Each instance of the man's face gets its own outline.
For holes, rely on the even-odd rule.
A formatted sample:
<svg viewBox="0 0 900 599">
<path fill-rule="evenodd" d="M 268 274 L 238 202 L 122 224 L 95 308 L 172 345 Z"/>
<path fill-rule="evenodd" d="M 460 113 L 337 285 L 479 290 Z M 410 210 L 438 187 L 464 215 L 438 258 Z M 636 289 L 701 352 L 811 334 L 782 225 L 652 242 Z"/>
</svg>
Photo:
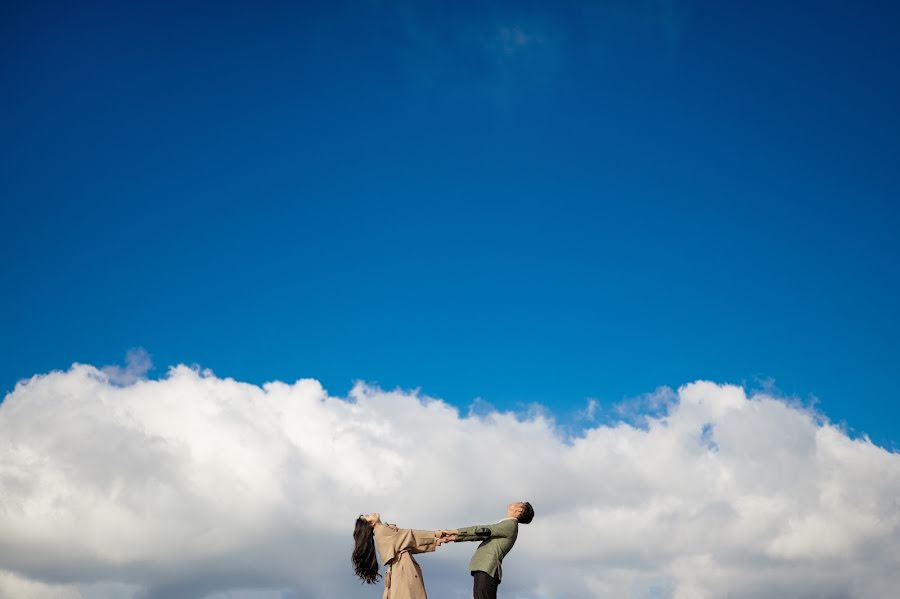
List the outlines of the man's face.
<svg viewBox="0 0 900 599">
<path fill-rule="evenodd" d="M 525 510 L 525 502 L 513 502 L 507 506 L 507 516 L 517 518 L 523 514 Z"/>
</svg>

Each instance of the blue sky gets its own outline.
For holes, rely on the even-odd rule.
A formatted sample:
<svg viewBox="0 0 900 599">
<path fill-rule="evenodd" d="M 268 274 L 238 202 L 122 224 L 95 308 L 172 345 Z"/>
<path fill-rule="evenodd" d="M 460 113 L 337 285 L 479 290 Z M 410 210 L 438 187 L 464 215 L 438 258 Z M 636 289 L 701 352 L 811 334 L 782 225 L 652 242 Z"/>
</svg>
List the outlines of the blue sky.
<svg viewBox="0 0 900 599">
<path fill-rule="evenodd" d="M 823 413 L 886 446 L 897 446 L 900 270 L 900 81 L 900 9 L 893 3 L 819 2 L 815 9 L 778 3 L 610 2 L 606 3 L 308 3 L 272 5 L 183 3 L 169 7 L 84 2 L 67 7 L 31 2 L 5 5 L 0 33 L 0 322 L 2 390 L 9 391 L 19 379 L 78 363 L 119 363 L 129 347 L 147 348 L 159 374 L 171 363 L 195 363 L 246 382 L 317 377 L 332 394 L 345 394 L 357 378 L 386 387 L 416 388 L 465 408 L 477 397 L 503 410 L 540 402 L 565 421 L 594 397 L 604 410 L 626 398 L 699 379 L 776 387 L 807 402 L 815 396 Z"/>
</svg>

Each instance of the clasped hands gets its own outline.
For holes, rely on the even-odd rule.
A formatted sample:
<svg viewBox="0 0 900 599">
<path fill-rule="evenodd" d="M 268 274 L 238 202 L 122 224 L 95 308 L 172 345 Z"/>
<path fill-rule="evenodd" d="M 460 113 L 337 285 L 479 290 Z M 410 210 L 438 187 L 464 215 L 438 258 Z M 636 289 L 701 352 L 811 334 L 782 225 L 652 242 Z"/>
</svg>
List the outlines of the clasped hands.
<svg viewBox="0 0 900 599">
<path fill-rule="evenodd" d="M 435 542 L 436 548 L 445 543 L 456 541 L 458 532 L 457 530 L 435 530 Z"/>
</svg>

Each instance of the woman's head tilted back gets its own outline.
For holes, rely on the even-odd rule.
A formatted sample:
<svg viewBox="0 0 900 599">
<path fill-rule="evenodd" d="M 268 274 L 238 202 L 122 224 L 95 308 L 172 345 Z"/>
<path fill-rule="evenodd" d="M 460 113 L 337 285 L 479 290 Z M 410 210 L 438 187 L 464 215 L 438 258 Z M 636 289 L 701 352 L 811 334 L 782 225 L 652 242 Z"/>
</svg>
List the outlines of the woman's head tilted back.
<svg viewBox="0 0 900 599">
<path fill-rule="evenodd" d="M 356 521 L 353 534 L 354 540 L 354 548 L 352 556 L 352 561 L 356 575 L 367 584 L 374 584 L 380 577 L 374 541 L 373 527 L 380 519 L 377 514 L 369 514 L 364 516 L 360 516 Z"/>
</svg>

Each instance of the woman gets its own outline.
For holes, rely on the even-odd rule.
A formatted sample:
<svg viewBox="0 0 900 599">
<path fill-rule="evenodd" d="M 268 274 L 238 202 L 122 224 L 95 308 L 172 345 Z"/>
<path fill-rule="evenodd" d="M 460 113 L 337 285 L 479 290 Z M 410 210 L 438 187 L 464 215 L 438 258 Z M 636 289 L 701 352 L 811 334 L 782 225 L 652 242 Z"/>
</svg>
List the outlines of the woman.
<svg viewBox="0 0 900 599">
<path fill-rule="evenodd" d="M 355 543 L 352 559 L 356 575 L 366 583 L 371 584 L 375 583 L 379 577 L 375 548 L 388 569 L 384 576 L 385 588 L 383 599 L 427 599 L 421 568 L 411 554 L 434 551 L 436 547 L 446 541 L 440 538 L 440 531 L 401 529 L 391 524 L 382 523 L 378 513 L 364 514 L 357 519 L 353 536 Z"/>
</svg>

